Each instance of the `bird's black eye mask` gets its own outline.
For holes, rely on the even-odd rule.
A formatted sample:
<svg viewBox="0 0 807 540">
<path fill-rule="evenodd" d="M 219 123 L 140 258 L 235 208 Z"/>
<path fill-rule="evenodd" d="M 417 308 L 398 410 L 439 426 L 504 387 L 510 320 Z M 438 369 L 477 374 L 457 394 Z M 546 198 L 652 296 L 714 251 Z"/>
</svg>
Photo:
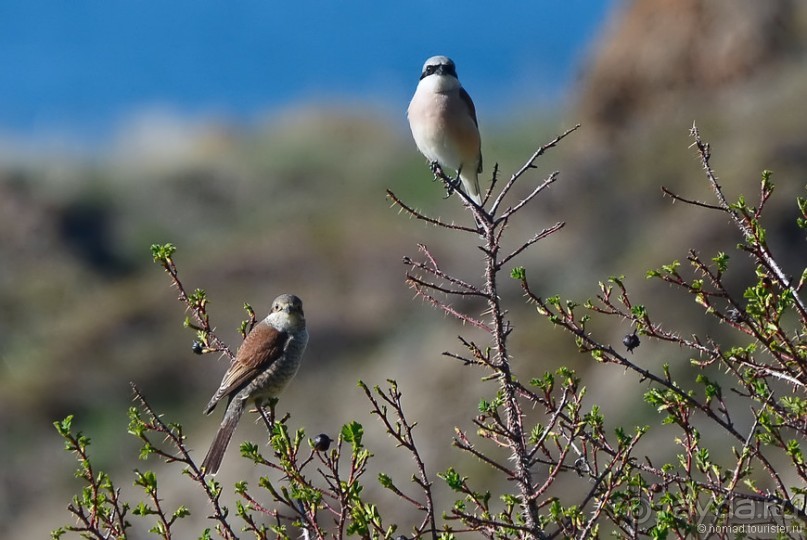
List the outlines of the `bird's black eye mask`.
<svg viewBox="0 0 807 540">
<path fill-rule="evenodd" d="M 440 64 L 436 65 L 427 65 L 420 78 L 421 80 L 428 76 L 436 73 L 442 75 L 449 75 L 457 78 L 456 67 L 452 64 Z"/>
</svg>

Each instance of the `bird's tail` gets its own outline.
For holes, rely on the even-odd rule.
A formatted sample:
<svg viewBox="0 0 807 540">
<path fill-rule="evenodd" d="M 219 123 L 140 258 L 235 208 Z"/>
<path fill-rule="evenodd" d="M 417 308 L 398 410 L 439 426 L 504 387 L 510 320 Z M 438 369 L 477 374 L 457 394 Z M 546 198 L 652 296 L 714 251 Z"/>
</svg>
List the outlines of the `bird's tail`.
<svg viewBox="0 0 807 540">
<path fill-rule="evenodd" d="M 478 172 L 476 171 L 465 173 L 467 172 L 461 171 L 460 178 L 462 182 L 463 188 L 470 199 L 474 201 L 478 206 L 482 207 L 482 198 L 478 178 Z M 484 231 L 486 226 L 475 216 L 475 220 L 478 227 L 479 228 Z M 481 238 L 484 238 L 483 233 Z"/>
<path fill-rule="evenodd" d="M 229 404 L 218 431 L 202 463 L 202 467 L 207 474 L 215 475 L 218 471 L 222 462 L 224 454 L 233 435 L 240 418 L 244 411 L 247 400 L 233 399 Z"/>
<path fill-rule="evenodd" d="M 478 173 L 475 171 L 468 171 L 470 172 L 461 171 L 460 178 L 466 193 L 477 205 L 482 206 L 482 201 L 481 192 L 478 177 Z"/>
</svg>

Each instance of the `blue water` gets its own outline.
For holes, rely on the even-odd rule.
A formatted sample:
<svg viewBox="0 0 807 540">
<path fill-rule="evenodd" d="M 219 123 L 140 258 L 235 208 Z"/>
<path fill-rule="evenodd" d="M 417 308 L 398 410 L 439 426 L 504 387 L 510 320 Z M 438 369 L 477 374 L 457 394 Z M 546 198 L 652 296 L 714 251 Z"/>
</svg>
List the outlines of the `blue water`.
<svg viewBox="0 0 807 540">
<path fill-rule="evenodd" d="M 160 107 L 188 116 L 220 115 L 238 121 L 289 105 L 311 101 L 362 104 L 404 110 L 426 57 L 444 53 L 455 59 L 461 79 L 476 100 L 481 116 L 507 108 L 508 104 L 557 99 L 569 85 L 592 38 L 596 35 L 613 0 L 549 2 L 387 1 L 320 1 L 303 2 L 175 0 L 164 1 L 120 0 L 4 0 L 0 5 L 0 132 L 26 134 L 59 130 L 101 134 L 141 110 Z"/>
</svg>

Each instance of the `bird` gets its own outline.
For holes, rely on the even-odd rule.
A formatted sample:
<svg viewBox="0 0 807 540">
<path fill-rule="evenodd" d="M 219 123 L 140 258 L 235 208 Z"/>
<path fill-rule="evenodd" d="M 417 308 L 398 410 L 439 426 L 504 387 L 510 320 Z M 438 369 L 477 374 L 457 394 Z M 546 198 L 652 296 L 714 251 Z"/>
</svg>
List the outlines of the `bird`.
<svg viewBox="0 0 807 540">
<path fill-rule="evenodd" d="M 459 81 L 454 61 L 445 56 L 433 56 L 424 63 L 418 85 L 407 111 L 411 131 L 418 149 L 432 164 L 436 163 L 443 169 L 456 170 L 466 195 L 479 206 L 483 204 L 477 175 L 482 172 L 481 142 L 475 106 L 470 96 Z"/>
<path fill-rule="evenodd" d="M 259 407 L 266 399 L 276 397 L 298 371 L 309 338 L 301 299 L 292 294 L 282 294 L 273 301 L 269 314 L 248 333 L 229 368 L 225 374 L 218 389 L 203 412 L 209 415 L 223 398 L 227 398 L 226 411 L 217 433 L 202 463 L 202 468 L 206 474 L 214 475 L 218 472 L 225 452 L 237 425 L 249 401 L 254 401 Z"/>
</svg>

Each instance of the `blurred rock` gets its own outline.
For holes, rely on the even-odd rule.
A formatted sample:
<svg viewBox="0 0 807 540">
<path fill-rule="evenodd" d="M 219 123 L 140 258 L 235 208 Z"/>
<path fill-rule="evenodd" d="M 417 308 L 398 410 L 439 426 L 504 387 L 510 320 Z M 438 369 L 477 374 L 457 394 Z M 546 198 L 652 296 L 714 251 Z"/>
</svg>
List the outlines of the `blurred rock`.
<svg viewBox="0 0 807 540">
<path fill-rule="evenodd" d="M 669 262 L 661 257 L 683 257 L 689 248 L 711 249 L 719 242 L 733 241 L 734 232 L 719 215 L 673 204 L 662 196 L 661 186 L 694 199 L 711 200 L 711 194 L 692 149 L 688 132 L 694 121 L 713 148 L 713 165 L 725 183 L 726 194 L 731 200 L 743 193 L 750 200 L 757 193 L 760 170 L 773 169 L 778 192 L 769 215 L 771 229 L 780 233 L 792 225 L 792 196 L 803 187 L 795 180 L 807 174 L 804 158 L 807 138 L 807 110 L 802 104 L 807 91 L 807 72 L 803 71 L 807 46 L 807 4 L 786 0 L 760 1 L 752 0 L 643 0 L 626 2 L 615 12 L 600 39 L 592 43 L 590 58 L 581 75 L 574 109 L 566 115 L 584 126 L 564 148 L 566 180 L 553 195 L 562 199 L 574 197 L 576 207 L 584 209 L 569 224 L 573 249 L 615 273 L 625 260 L 644 260 L 646 265 Z M 608 241 L 591 242 L 603 229 L 607 223 Z M 798 251 L 779 245 L 786 257 Z"/>
<path fill-rule="evenodd" d="M 711 91 L 736 84 L 763 70 L 774 69 L 800 46 L 795 2 L 791 0 L 713 0 L 706 2 L 698 0 L 640 0 L 626 3 L 615 15 L 597 46 L 583 77 L 579 111 L 588 129 L 601 129 L 611 133 L 633 122 L 643 113 L 680 98 L 681 93 Z"/>
</svg>

